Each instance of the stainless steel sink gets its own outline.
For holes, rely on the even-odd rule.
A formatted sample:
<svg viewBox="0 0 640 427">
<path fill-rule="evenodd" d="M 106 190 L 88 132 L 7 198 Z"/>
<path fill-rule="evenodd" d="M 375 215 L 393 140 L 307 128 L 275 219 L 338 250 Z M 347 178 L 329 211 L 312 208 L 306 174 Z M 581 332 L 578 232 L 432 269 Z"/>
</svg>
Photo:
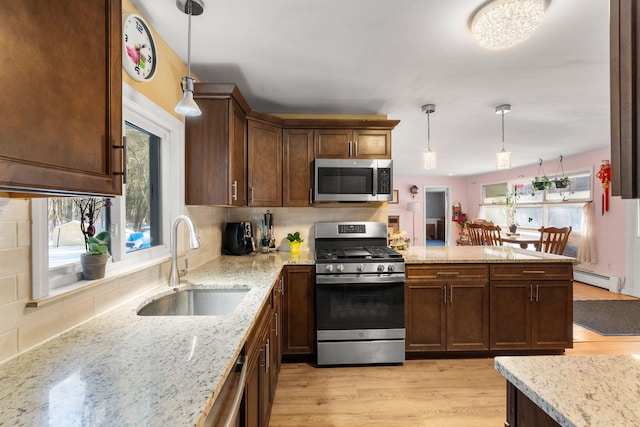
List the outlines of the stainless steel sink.
<svg viewBox="0 0 640 427">
<path fill-rule="evenodd" d="M 232 313 L 244 298 L 249 290 L 245 288 L 238 289 L 185 289 L 159 298 L 147 304 L 140 309 L 137 314 L 141 316 L 201 316 L 224 315 Z"/>
</svg>

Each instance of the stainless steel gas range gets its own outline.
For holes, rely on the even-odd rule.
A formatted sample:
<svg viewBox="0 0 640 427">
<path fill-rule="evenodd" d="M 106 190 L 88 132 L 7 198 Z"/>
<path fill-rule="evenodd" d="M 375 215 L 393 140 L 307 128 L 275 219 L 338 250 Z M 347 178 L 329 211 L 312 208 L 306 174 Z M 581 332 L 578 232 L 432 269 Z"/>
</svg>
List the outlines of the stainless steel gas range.
<svg viewBox="0 0 640 427">
<path fill-rule="evenodd" d="M 316 274 L 317 365 L 401 364 L 405 359 L 404 297 L 405 265 L 401 254 L 387 247 L 387 224 L 382 222 L 324 222 L 315 224 Z"/>
</svg>

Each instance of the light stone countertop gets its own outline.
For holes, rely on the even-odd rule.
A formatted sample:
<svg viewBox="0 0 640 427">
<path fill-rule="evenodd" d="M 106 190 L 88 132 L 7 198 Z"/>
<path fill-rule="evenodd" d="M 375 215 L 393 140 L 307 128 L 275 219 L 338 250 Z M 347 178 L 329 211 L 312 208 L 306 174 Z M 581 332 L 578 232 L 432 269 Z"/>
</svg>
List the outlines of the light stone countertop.
<svg viewBox="0 0 640 427">
<path fill-rule="evenodd" d="M 640 355 L 591 355 L 589 356 L 555 356 L 495 357 L 495 367 L 505 378 L 562 426 L 582 427 L 599 426 L 634 427 L 640 426 Z"/>
<path fill-rule="evenodd" d="M 139 316 L 135 313 L 145 302 L 172 291 L 164 284 L 0 365 L 0 426 L 184 426 L 196 425 L 206 407 L 211 404 L 211 397 L 217 394 L 240 352 L 246 337 L 284 264 L 313 264 L 313 252 L 302 252 L 298 255 L 283 253 L 238 257 L 224 256 L 190 272 L 182 280 L 183 286 L 222 288 L 249 288 L 247 295 L 233 313 L 225 316 Z"/>
<path fill-rule="evenodd" d="M 410 264 L 431 263 L 520 263 L 555 262 L 576 262 L 575 258 L 568 257 L 505 246 L 411 246 L 407 250 L 399 251 L 405 257 L 405 262 Z"/>
</svg>

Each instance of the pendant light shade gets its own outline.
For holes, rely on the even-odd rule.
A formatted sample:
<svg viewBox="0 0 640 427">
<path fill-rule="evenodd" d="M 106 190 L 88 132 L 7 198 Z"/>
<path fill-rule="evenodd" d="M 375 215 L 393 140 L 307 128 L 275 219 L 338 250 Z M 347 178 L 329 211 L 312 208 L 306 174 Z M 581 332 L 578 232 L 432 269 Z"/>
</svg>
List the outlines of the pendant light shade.
<svg viewBox="0 0 640 427">
<path fill-rule="evenodd" d="M 427 104 L 422 106 L 422 111 L 427 114 L 427 147 L 426 151 L 423 151 L 423 169 L 428 170 L 437 168 L 437 157 L 436 153 L 431 150 L 430 143 L 430 114 L 435 112 L 435 104 Z"/>
<path fill-rule="evenodd" d="M 191 17 L 194 15 L 199 15 L 203 13 L 204 9 L 202 0 L 176 0 L 176 5 L 180 11 L 188 15 L 188 45 L 187 68 L 187 76 L 182 77 L 181 82 L 181 88 L 183 93 L 183 97 L 175 107 L 175 111 L 179 114 L 187 116 L 200 116 L 201 111 L 193 98 L 194 84 L 194 80 L 190 75 L 190 63 L 191 41 Z"/>
<path fill-rule="evenodd" d="M 511 111 L 511 106 L 508 104 L 504 104 L 496 107 L 496 114 L 501 114 L 502 126 L 502 149 L 496 153 L 496 163 L 497 169 L 507 169 L 511 168 L 511 153 L 505 149 L 504 142 L 504 114 Z"/>
</svg>

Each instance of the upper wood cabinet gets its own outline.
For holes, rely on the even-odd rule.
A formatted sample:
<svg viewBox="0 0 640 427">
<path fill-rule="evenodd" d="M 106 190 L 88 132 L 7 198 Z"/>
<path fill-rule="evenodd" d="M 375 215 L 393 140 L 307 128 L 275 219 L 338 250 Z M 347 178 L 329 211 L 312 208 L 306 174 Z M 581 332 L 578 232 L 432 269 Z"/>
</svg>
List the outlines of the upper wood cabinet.
<svg viewBox="0 0 640 427">
<path fill-rule="evenodd" d="M 192 205 L 247 206 L 247 200 L 247 122 L 246 113 L 250 108 L 235 85 L 227 84 L 196 83 L 194 97 L 202 112 L 200 116 L 186 118 L 185 143 L 185 204 Z"/>
<path fill-rule="evenodd" d="M 640 165 L 637 161 L 640 150 L 638 146 L 638 137 L 640 130 L 638 116 L 640 112 L 640 108 L 636 100 L 640 91 L 640 68 L 638 64 L 640 44 L 640 8 L 635 0 L 610 0 L 610 86 L 611 134 L 611 192 L 614 196 L 619 195 L 624 199 L 640 197 Z"/>
<path fill-rule="evenodd" d="M 313 170 L 314 153 L 313 140 L 313 129 L 285 129 L 283 133 L 283 206 L 300 207 L 312 206 Z"/>
<path fill-rule="evenodd" d="M 82 2 L 61 0 L 54 3 L 32 2 L 6 2 L 0 9 L 0 49 L 2 53 L 0 105 L 0 188 L 10 191 L 40 192 L 49 194 L 70 193 L 85 193 L 109 195 L 121 195 L 122 149 L 122 131 L 121 2 L 114 0 L 97 0 Z"/>
<path fill-rule="evenodd" d="M 370 159 L 391 158 L 391 130 L 349 129 L 319 129 L 315 131 L 315 158 L 362 159 Z"/>
<path fill-rule="evenodd" d="M 282 206 L 282 127 L 265 122 L 262 122 L 249 118 L 248 123 L 248 166 L 247 170 L 248 178 L 248 206 Z"/>
</svg>

